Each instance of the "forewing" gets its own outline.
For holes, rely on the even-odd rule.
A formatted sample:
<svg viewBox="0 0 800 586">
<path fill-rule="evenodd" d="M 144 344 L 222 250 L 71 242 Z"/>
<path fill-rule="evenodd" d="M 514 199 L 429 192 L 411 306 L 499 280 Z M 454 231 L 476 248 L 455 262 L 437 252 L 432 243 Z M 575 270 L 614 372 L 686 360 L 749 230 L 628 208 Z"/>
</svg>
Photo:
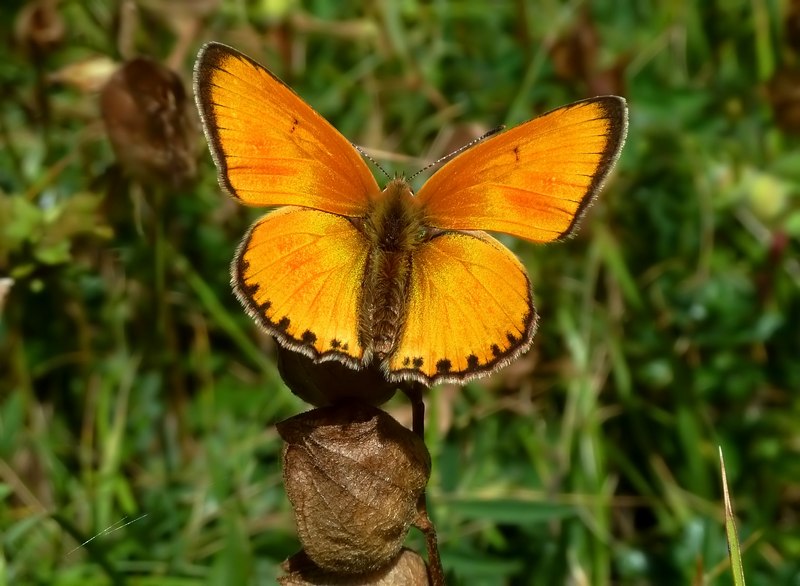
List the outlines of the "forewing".
<svg viewBox="0 0 800 586">
<path fill-rule="evenodd" d="M 582 214 L 598 193 L 619 155 L 627 132 L 627 108 L 624 98 L 605 96 L 582 101 L 557 109 L 483 141 L 448 162 L 423 185 L 417 195 L 430 224 L 442 229 L 479 230 L 502 232 L 537 242 L 549 242 L 567 237 L 574 229 Z"/>
<path fill-rule="evenodd" d="M 200 50 L 194 72 L 195 97 L 211 152 L 218 169 L 220 185 L 234 197 L 249 205 L 261 206 L 298 205 L 349 216 L 363 215 L 370 199 L 380 191 L 369 169 L 358 152 L 347 139 L 267 69 L 230 47 L 217 43 L 209 43 Z"/>
</svg>

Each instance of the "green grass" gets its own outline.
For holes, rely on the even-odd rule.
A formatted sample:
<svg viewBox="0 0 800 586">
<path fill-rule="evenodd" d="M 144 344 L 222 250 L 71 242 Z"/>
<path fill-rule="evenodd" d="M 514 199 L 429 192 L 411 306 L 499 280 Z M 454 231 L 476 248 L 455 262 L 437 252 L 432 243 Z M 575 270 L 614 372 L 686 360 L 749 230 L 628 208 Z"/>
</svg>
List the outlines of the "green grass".
<svg viewBox="0 0 800 586">
<path fill-rule="evenodd" d="M 413 172 L 446 149 L 447 135 L 475 121 L 484 129 L 515 124 L 558 105 L 605 91 L 626 96 L 631 110 L 629 139 L 614 176 L 573 241 L 541 248 L 505 238 L 529 268 L 542 321 L 533 350 L 503 372 L 462 389 L 438 388 L 428 394 L 428 443 L 434 466 L 428 497 L 451 584 L 731 584 L 718 451 L 723 448 L 748 586 L 796 585 L 800 570 L 800 530 L 796 520 L 800 435 L 800 141 L 776 120 L 766 87 L 774 74 L 800 68 L 785 28 L 789 3 L 766 0 L 695 2 L 505 2 L 491 8 L 476 2 L 242 2 L 223 2 L 209 13 L 183 55 L 172 55 L 186 81 L 197 49 L 204 40 L 228 42 L 267 65 L 354 142 L 377 151 L 413 156 L 380 158 L 391 171 Z M 0 318 L 0 585 L 172 585 L 273 583 L 280 563 L 299 548 L 280 475 L 280 440 L 271 424 L 307 408 L 282 385 L 272 360 L 273 345 L 242 312 L 229 290 L 228 263 L 247 226 L 259 214 L 224 199 L 198 132 L 199 178 L 192 187 L 167 190 L 158 208 L 153 193 L 120 180 L 100 119 L 96 94 L 47 81 L 49 75 L 86 57 L 118 57 L 114 2 L 64 0 L 58 10 L 65 27 L 59 44 L 38 56 L 7 40 L 0 47 L 0 276 L 15 278 Z M 137 51 L 164 60 L 177 45 L 178 35 L 154 9 L 143 8 L 133 41 Z M 0 39 L 11 39 L 22 1 L 0 5 Z M 389 407 L 401 419 L 409 410 L 399 399 Z M 422 538 L 413 532 L 409 542 L 421 551 Z"/>
</svg>

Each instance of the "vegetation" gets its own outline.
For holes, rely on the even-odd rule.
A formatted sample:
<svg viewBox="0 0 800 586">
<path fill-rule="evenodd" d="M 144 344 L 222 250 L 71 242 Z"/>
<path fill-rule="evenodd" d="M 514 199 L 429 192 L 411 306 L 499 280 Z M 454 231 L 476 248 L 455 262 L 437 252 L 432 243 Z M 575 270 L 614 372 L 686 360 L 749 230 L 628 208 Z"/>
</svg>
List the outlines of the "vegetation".
<svg viewBox="0 0 800 586">
<path fill-rule="evenodd" d="M 513 125 L 549 109 L 593 94 L 625 95 L 632 111 L 628 141 L 613 178 L 573 241 L 541 248 L 506 238 L 531 273 L 541 322 L 533 350 L 499 374 L 463 388 L 440 386 L 428 394 L 427 442 L 433 461 L 428 507 L 437 525 L 444 567 L 452 584 L 731 584 L 718 449 L 722 446 L 749 586 L 796 584 L 800 571 L 800 395 L 800 2 L 767 0 L 596 2 L 341 1 L 148 1 L 10 0 L 0 9 L 0 125 L 0 279 L 0 329 L 0 585 L 220 585 L 273 583 L 281 562 L 299 548 L 279 468 L 282 443 L 273 424 L 307 408 L 279 381 L 271 339 L 261 334 L 230 292 L 228 266 L 236 245 L 259 211 L 246 209 L 223 197 L 195 118 L 185 128 L 187 144 L 167 140 L 144 156 L 157 166 L 165 153 L 197 155 L 196 174 L 140 173 L 130 166 L 137 137 L 115 157 L 101 115 L 98 90 L 122 59 L 144 54 L 176 70 L 188 91 L 194 54 L 207 39 L 229 43 L 270 67 L 349 138 L 366 148 L 390 170 L 410 173 L 498 124 Z M 408 403 L 398 397 L 387 407 L 399 421 L 410 422 Z M 422 537 L 412 532 L 411 545 L 422 552 Z"/>
</svg>

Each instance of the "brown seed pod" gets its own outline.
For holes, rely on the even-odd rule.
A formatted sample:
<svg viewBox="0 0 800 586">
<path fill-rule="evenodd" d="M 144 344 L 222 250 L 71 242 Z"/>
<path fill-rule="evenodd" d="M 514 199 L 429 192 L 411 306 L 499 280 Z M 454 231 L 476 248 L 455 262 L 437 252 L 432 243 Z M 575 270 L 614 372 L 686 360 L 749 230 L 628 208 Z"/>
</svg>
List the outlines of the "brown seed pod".
<svg viewBox="0 0 800 586">
<path fill-rule="evenodd" d="M 286 444 L 283 460 L 285 486 L 295 512 L 299 538 L 307 555 L 320 568 L 338 574 L 363 574 L 385 567 L 397 555 L 417 514 L 416 505 L 430 475 L 430 456 L 422 440 L 383 411 L 363 403 L 346 403 L 316 409 L 291 418 L 276 425 Z"/>
<path fill-rule="evenodd" d="M 187 183 L 194 177 L 196 169 L 195 146 L 196 131 L 189 117 L 187 95 L 180 77 L 173 71 L 148 58 L 138 57 L 127 62 L 114 73 L 102 89 L 100 98 L 101 112 L 112 147 L 120 164 L 128 174 L 145 183 L 178 187 Z"/>
<path fill-rule="evenodd" d="M 378 406 L 389 400 L 395 393 L 398 384 L 388 382 L 378 367 L 374 366 L 359 370 L 355 370 L 337 361 L 316 363 L 306 355 L 278 346 L 277 354 L 279 371 L 283 380 L 293 393 L 310 404 L 319 407 L 346 400 L 356 400 Z"/>
<path fill-rule="evenodd" d="M 429 582 L 426 564 L 421 556 L 411 550 L 404 548 L 387 567 L 370 573 L 351 576 L 344 576 L 340 574 L 335 574 L 321 569 L 313 563 L 303 551 L 293 556 L 282 564 L 282 568 L 287 574 L 278 578 L 278 583 L 282 586 L 349 586 L 428 586 Z"/>
<path fill-rule="evenodd" d="M 14 31 L 17 42 L 26 49 L 37 55 L 48 53 L 56 48 L 63 42 L 66 32 L 65 23 L 59 12 L 57 2 L 53 0 L 33 0 L 24 5 L 18 14 L 15 22 Z"/>
</svg>

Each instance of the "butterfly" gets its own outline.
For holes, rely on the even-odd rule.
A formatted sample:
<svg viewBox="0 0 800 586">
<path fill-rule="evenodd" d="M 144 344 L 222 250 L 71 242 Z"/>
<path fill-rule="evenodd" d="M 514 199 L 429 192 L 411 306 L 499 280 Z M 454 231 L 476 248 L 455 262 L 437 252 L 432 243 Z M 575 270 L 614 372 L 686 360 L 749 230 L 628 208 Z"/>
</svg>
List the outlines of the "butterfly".
<svg viewBox="0 0 800 586">
<path fill-rule="evenodd" d="M 378 365 L 390 382 L 416 381 L 428 386 L 442 382 L 462 383 L 499 369 L 530 348 L 538 320 L 528 276 L 517 256 L 486 232 L 499 232 L 542 244 L 570 237 L 583 213 L 595 198 L 620 154 L 627 132 L 627 105 L 622 97 L 606 96 L 584 100 L 555 110 L 482 141 L 452 158 L 431 176 L 415 195 L 405 177 L 395 177 L 381 189 L 358 149 L 269 70 L 232 48 L 212 41 L 200 50 L 194 70 L 195 98 L 222 189 L 245 205 L 276 208 L 257 220 L 241 242 L 232 264 L 232 287 L 249 314 L 283 346 L 319 362 L 337 360 L 354 369 Z"/>
</svg>

